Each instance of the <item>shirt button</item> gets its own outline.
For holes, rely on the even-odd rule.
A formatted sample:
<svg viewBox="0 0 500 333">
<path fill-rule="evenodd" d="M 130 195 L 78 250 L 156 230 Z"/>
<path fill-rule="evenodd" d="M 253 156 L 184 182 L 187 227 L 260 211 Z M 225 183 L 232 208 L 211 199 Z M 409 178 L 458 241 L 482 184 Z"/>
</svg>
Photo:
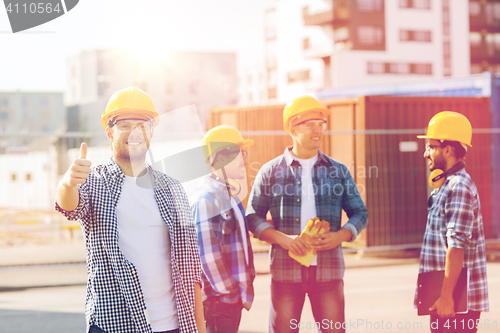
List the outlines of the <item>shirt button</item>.
<svg viewBox="0 0 500 333">
<path fill-rule="evenodd" d="M 298 181 L 297 184 L 300 184 L 302 182 Z"/>
<path fill-rule="evenodd" d="M 296 221 L 298 222 L 299 220 L 297 217 Z"/>
<path fill-rule="evenodd" d="M 297 199 L 297 202 L 300 202 L 300 199 Z"/>
</svg>

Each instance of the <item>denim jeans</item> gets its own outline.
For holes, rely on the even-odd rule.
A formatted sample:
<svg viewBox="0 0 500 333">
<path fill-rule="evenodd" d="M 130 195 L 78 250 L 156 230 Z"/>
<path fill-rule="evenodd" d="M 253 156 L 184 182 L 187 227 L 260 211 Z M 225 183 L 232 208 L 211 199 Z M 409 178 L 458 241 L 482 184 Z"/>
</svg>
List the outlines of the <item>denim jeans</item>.
<svg viewBox="0 0 500 333">
<path fill-rule="evenodd" d="M 229 304 L 219 301 L 217 297 L 210 298 L 203 303 L 204 309 L 204 315 L 206 322 L 207 333 L 213 333 L 217 332 L 222 333 L 234 333 L 238 332 L 238 328 L 241 320 L 241 315 L 243 307 L 241 301 L 235 304 Z"/>
<path fill-rule="evenodd" d="M 437 315 L 430 315 L 431 331 L 433 333 L 458 332 L 473 333 L 477 332 L 476 324 L 480 316 L 481 312 L 473 311 L 469 311 L 465 314 L 457 314 L 452 318 L 441 318 Z M 479 322 L 481 326 L 485 323 Z"/>
<path fill-rule="evenodd" d="M 88 333 L 106 333 L 105 331 L 101 330 L 98 326 L 94 325 L 92 325 Z M 163 332 L 155 332 L 158 333 L 179 333 L 179 329 L 174 329 L 176 330 L 171 330 Z"/>
<path fill-rule="evenodd" d="M 343 328 L 344 321 L 344 303 L 343 280 L 340 279 L 328 282 L 316 282 L 316 267 L 312 266 L 308 267 L 302 266 L 302 283 L 285 283 L 272 280 L 271 285 L 270 333 L 298 332 L 302 325 L 306 327 L 316 327 L 320 333 L 331 332 L 346 332 Z M 308 295 L 311 305 L 314 318 L 316 323 L 300 323 L 301 314 L 305 300 L 306 293 Z"/>
</svg>

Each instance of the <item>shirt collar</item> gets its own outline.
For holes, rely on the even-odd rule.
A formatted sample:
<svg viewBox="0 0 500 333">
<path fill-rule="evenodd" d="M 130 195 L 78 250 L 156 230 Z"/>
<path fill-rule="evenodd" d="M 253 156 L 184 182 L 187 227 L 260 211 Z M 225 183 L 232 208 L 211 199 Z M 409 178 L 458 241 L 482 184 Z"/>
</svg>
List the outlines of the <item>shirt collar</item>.
<svg viewBox="0 0 500 333">
<path fill-rule="evenodd" d="M 124 178 L 126 176 L 125 175 L 122 170 L 111 157 L 110 157 L 108 161 L 106 163 L 106 167 L 108 172 L 112 177 L 117 178 L 115 177 L 120 177 Z M 156 180 L 156 174 L 154 169 L 148 164 L 146 164 L 146 168 L 148 173 L 153 177 L 153 180 Z"/>
<path fill-rule="evenodd" d="M 292 147 L 294 146 L 289 146 L 285 148 L 285 153 L 284 151 L 283 157 L 285 161 L 288 168 L 295 160 L 297 164 L 298 163 L 299 163 L 295 158 L 291 152 Z M 322 162 L 329 163 L 328 159 L 327 159 L 326 155 L 323 154 L 319 148 L 318 151 L 318 159 L 315 165 Z"/>
<path fill-rule="evenodd" d="M 106 167 L 108 172 L 111 176 L 115 178 L 118 177 L 124 177 L 124 174 L 122 170 L 111 157 L 110 157 L 106 164 Z"/>
</svg>

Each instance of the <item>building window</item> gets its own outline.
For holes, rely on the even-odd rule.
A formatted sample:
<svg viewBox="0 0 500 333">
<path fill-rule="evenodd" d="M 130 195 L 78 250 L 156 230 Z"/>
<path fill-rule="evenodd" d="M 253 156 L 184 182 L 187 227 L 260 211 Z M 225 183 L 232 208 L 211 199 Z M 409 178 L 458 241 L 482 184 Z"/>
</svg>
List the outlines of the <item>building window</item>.
<svg viewBox="0 0 500 333">
<path fill-rule="evenodd" d="M 383 30 L 381 27 L 369 26 L 359 26 L 357 31 L 358 33 L 358 40 L 360 44 L 370 45 L 381 44 L 383 43 Z"/>
<path fill-rule="evenodd" d="M 305 81 L 309 80 L 309 70 L 303 70 L 305 71 L 300 71 L 288 73 L 287 77 L 288 81 L 288 83 L 298 82 L 301 81 Z"/>
<path fill-rule="evenodd" d="M 4 121 L 8 119 L 9 113 L 7 112 L 0 112 L 0 121 Z"/>
<path fill-rule="evenodd" d="M 431 31 L 427 31 L 421 30 L 419 31 L 414 31 L 413 34 L 413 39 L 414 41 L 423 42 L 431 42 Z"/>
<path fill-rule="evenodd" d="M 481 12 L 481 6 L 479 2 L 477 1 L 469 1 L 469 12 L 470 16 L 479 16 Z"/>
<path fill-rule="evenodd" d="M 1 99 L 0 100 L 0 106 L 8 106 L 9 104 L 9 100 L 7 98 L 3 98 Z"/>
<path fill-rule="evenodd" d="M 430 9 L 430 0 L 399 0 L 399 7 L 402 8 L 406 8 L 425 9 Z"/>
<path fill-rule="evenodd" d="M 276 39 L 276 10 L 273 8 L 266 10 L 264 17 L 264 29 L 265 37 L 267 41 L 271 41 Z"/>
<path fill-rule="evenodd" d="M 305 50 L 309 49 L 310 45 L 309 40 L 309 38 L 304 38 L 303 41 L 303 50 Z"/>
<path fill-rule="evenodd" d="M 420 63 L 396 63 L 374 62 L 367 62 L 367 74 L 391 74 L 406 75 L 411 74 L 428 75 L 432 75 L 432 64 Z"/>
<path fill-rule="evenodd" d="M 414 31 L 412 30 L 400 30 L 400 41 L 410 41 L 427 42 L 431 42 L 431 31 L 419 30 Z"/>
<path fill-rule="evenodd" d="M 367 73 L 370 74 L 381 74 L 385 73 L 385 63 L 379 62 L 368 62 L 367 67 Z"/>
<path fill-rule="evenodd" d="M 409 74 L 410 72 L 410 64 L 406 63 L 390 63 L 389 68 L 389 73 L 394 74 Z"/>
<path fill-rule="evenodd" d="M 478 32 L 471 32 L 469 36 L 469 39 L 471 47 L 479 47 L 481 44 L 481 34 Z"/>
<path fill-rule="evenodd" d="M 498 26 L 500 23 L 500 4 L 499 2 L 493 3 L 487 3 L 486 6 L 485 10 L 486 14 L 486 23 L 489 25 Z"/>
<path fill-rule="evenodd" d="M 357 7 L 359 11 L 381 11 L 383 8 L 383 1 L 381 0 L 357 0 Z"/>
<path fill-rule="evenodd" d="M 432 75 L 432 64 L 418 63 L 420 64 L 411 64 L 411 72 L 415 74 L 428 75 Z"/>
</svg>

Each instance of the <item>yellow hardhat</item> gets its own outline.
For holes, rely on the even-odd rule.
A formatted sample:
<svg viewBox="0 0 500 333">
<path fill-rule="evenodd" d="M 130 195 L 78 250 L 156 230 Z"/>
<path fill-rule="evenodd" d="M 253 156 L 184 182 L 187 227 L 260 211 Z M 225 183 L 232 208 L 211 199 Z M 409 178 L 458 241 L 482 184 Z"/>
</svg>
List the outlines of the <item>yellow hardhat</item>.
<svg viewBox="0 0 500 333">
<path fill-rule="evenodd" d="M 472 129 L 471 124 L 465 116 L 459 113 L 450 111 L 442 111 L 430 119 L 428 126 L 427 135 L 423 135 L 417 136 L 417 138 L 453 141 L 458 141 L 466 148 L 464 145 L 471 147 Z"/>
<path fill-rule="evenodd" d="M 151 97 L 145 92 L 137 87 L 132 86 L 120 90 L 114 93 L 111 97 L 101 118 L 102 126 L 105 130 L 108 125 L 109 120 L 120 115 L 135 115 L 133 114 L 144 116 L 154 121 L 153 127 L 157 126 L 159 122 L 159 115 L 156 111 Z"/>
<path fill-rule="evenodd" d="M 224 149 L 230 148 L 232 144 L 236 144 L 242 149 L 253 145 L 254 141 L 249 139 L 245 140 L 241 135 L 239 131 L 235 127 L 228 125 L 220 125 L 213 128 L 207 132 L 203 138 L 203 149 L 205 156 L 207 162 L 211 156 Z"/>
<path fill-rule="evenodd" d="M 285 107 L 283 113 L 283 126 L 286 132 L 290 133 L 290 128 L 294 121 L 301 120 L 298 118 L 304 118 L 307 113 L 317 112 L 319 117 L 325 120 L 332 111 L 321 106 L 319 102 L 315 99 L 309 96 L 303 96 L 290 101 Z"/>
</svg>

